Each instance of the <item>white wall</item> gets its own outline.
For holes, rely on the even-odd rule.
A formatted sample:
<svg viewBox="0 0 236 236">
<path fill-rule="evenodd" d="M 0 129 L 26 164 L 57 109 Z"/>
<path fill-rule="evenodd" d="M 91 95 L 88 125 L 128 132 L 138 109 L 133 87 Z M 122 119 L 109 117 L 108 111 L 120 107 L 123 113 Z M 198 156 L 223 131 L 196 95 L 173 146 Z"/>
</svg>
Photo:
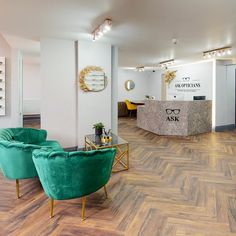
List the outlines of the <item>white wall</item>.
<svg viewBox="0 0 236 236">
<path fill-rule="evenodd" d="M 105 90 L 98 92 L 85 92 L 80 89 L 78 91 L 78 146 L 83 148 L 84 144 L 84 135 L 94 133 L 94 131 L 92 128 L 95 123 L 99 122 L 103 122 L 107 129 L 111 128 L 111 46 L 112 45 L 86 41 L 78 41 L 78 66 L 79 72 L 88 66 L 95 66 L 102 67 L 106 74 L 108 79 L 108 84 Z"/>
<path fill-rule="evenodd" d="M 157 70 L 154 72 L 150 72 L 149 81 L 150 81 L 148 87 L 148 94 L 149 94 L 155 97 L 157 101 L 158 100 L 161 100 L 162 90 L 162 81 L 161 77 L 162 75 L 162 71 Z"/>
<path fill-rule="evenodd" d="M 231 61 L 217 61 L 216 66 L 216 126 L 220 126 L 229 125 L 235 124 L 235 72 L 236 66 L 234 65 L 226 66 L 227 64 L 231 64 Z"/>
<path fill-rule="evenodd" d="M 11 125 L 11 49 L 7 42 L 5 40 L 0 33 L 0 56 L 6 57 L 6 115 L 4 116 L 0 116 L 0 128 L 10 127 Z"/>
<path fill-rule="evenodd" d="M 23 63 L 23 114 L 40 114 L 40 108 L 41 90 L 40 69 L 40 64 L 32 63 Z"/>
<path fill-rule="evenodd" d="M 212 100 L 213 95 L 212 91 L 213 71 L 213 63 L 212 61 L 204 62 L 206 61 L 203 62 L 185 65 L 178 67 L 174 67 L 169 70 L 173 71 L 171 70 L 177 70 L 176 77 L 169 85 L 167 88 L 167 99 L 171 99 L 172 96 L 175 95 L 182 97 L 181 100 L 193 100 L 193 96 L 206 96 L 207 101 L 208 100 Z M 176 84 L 181 84 L 183 83 L 200 83 L 200 88 L 184 88 L 180 90 L 176 88 Z M 187 77 L 191 79 L 189 81 L 185 81 L 182 79 Z"/>
<path fill-rule="evenodd" d="M 22 69 L 22 58 L 20 50 L 18 49 L 11 48 L 0 33 L 0 56 L 6 57 L 6 112 L 6 116 L 0 116 L 0 128 L 13 127 L 22 127 L 22 115 L 21 111 L 22 105 L 21 95 Z"/>
<path fill-rule="evenodd" d="M 125 69 L 119 68 L 118 73 L 118 101 L 125 101 L 126 99 L 131 100 L 143 100 L 145 99 L 145 95 L 152 95 L 149 90 L 150 78 L 149 80 L 150 72 L 140 72 L 132 70 Z M 135 88 L 131 91 L 127 91 L 125 88 L 125 82 L 128 80 L 133 80 L 135 84 Z"/>
<path fill-rule="evenodd" d="M 42 83 L 41 91 L 41 128 L 48 130 L 48 138 L 57 140 L 61 143 L 63 147 L 72 147 L 77 145 L 76 140 L 77 133 L 76 130 L 76 114 L 77 110 L 76 103 L 76 91 L 77 87 L 76 78 L 75 51 L 75 43 L 69 40 L 49 39 L 45 38 L 41 40 L 41 73 L 40 75 Z"/>
<path fill-rule="evenodd" d="M 11 51 L 11 78 L 12 76 L 11 85 L 11 127 L 22 127 L 23 125 L 23 113 L 22 115 L 23 108 L 22 104 L 23 100 L 22 90 L 23 78 L 23 60 L 22 55 L 20 50 L 12 48 Z"/>
<path fill-rule="evenodd" d="M 227 94 L 228 112 L 228 116 L 227 123 L 230 124 L 235 124 L 235 79 L 236 79 L 235 75 L 236 65 L 231 65 L 227 66 Z"/>
<path fill-rule="evenodd" d="M 113 133 L 118 134 L 118 94 L 118 49 L 116 46 L 112 46 L 111 57 L 112 55 L 111 63 L 112 67 L 111 83 L 111 128 Z"/>
</svg>

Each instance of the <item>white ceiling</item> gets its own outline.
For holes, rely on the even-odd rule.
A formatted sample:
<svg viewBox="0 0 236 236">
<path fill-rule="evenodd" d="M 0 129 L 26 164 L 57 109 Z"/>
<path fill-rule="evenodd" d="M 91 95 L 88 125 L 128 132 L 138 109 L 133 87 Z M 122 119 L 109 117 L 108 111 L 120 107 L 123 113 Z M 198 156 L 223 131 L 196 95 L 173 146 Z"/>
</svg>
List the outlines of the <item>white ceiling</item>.
<svg viewBox="0 0 236 236">
<path fill-rule="evenodd" d="M 15 35 L 34 40 L 38 40 L 42 37 L 51 37 L 64 38 L 73 40 L 84 39 L 90 40 L 92 30 L 107 17 L 111 17 L 113 21 L 113 29 L 104 37 L 99 41 L 113 44 L 118 46 L 120 50 L 119 61 L 120 66 L 154 65 L 161 61 L 175 58 L 179 64 L 194 60 L 198 60 L 202 58 L 202 51 L 227 46 L 232 46 L 236 49 L 236 0 L 49 0 L 23 0 L 19 1 L 13 0 L 0 0 L 0 33 L 11 35 Z M 173 46 L 172 38 L 178 38 L 178 44 Z M 233 50 L 233 56 L 236 56 L 236 50 Z"/>
</svg>

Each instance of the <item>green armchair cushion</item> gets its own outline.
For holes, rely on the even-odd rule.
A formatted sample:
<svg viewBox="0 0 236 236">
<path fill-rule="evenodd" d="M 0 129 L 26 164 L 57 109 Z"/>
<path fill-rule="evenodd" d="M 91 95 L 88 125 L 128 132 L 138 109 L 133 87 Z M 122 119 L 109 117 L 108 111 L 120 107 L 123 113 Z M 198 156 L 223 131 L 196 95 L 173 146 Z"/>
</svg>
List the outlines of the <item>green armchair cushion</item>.
<svg viewBox="0 0 236 236">
<path fill-rule="evenodd" d="M 109 180 L 115 155 L 116 151 L 115 149 L 107 149 L 92 151 L 63 152 L 57 151 L 47 151 L 42 149 L 40 150 L 34 150 L 33 155 L 33 159 L 41 182 L 45 192 L 50 198 L 58 200 L 72 199 L 88 195 L 96 191 L 105 185 Z"/>
<path fill-rule="evenodd" d="M 32 158 L 32 154 L 33 150 L 38 149 L 42 147 L 52 148 L 54 150 L 62 150 L 60 144 L 56 141 L 46 141 L 47 134 L 46 130 L 40 130 L 29 128 L 8 128 L 6 129 L 0 129 L 0 167 L 5 177 L 12 179 L 23 179 L 30 178 L 38 176 L 37 172 L 34 165 Z"/>
</svg>

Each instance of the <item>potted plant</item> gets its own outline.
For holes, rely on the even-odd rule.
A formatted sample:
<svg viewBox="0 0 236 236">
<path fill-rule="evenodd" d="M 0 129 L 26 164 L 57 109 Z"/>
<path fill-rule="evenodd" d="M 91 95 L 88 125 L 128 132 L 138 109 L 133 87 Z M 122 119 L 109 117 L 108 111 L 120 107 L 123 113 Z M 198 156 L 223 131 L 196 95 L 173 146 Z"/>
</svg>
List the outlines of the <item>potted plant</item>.
<svg viewBox="0 0 236 236">
<path fill-rule="evenodd" d="M 94 124 L 93 127 L 95 130 L 95 135 L 98 136 L 102 135 L 104 126 L 105 125 L 101 122 Z"/>
</svg>

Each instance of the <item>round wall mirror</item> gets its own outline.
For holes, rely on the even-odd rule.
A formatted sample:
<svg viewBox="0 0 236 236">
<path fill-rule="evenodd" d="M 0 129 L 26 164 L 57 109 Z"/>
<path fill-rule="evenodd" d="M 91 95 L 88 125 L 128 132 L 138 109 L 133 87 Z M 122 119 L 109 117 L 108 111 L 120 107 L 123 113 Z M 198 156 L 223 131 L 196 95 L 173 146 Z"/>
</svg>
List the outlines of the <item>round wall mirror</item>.
<svg viewBox="0 0 236 236">
<path fill-rule="evenodd" d="M 134 89 L 135 88 L 135 84 L 133 80 L 127 80 L 125 83 L 125 89 L 128 91 L 130 91 Z"/>
<path fill-rule="evenodd" d="M 90 66 L 85 68 L 80 72 L 80 88 L 86 92 L 97 92 L 101 91 L 105 89 L 107 85 L 107 78 L 102 68 L 94 66 Z"/>
</svg>

